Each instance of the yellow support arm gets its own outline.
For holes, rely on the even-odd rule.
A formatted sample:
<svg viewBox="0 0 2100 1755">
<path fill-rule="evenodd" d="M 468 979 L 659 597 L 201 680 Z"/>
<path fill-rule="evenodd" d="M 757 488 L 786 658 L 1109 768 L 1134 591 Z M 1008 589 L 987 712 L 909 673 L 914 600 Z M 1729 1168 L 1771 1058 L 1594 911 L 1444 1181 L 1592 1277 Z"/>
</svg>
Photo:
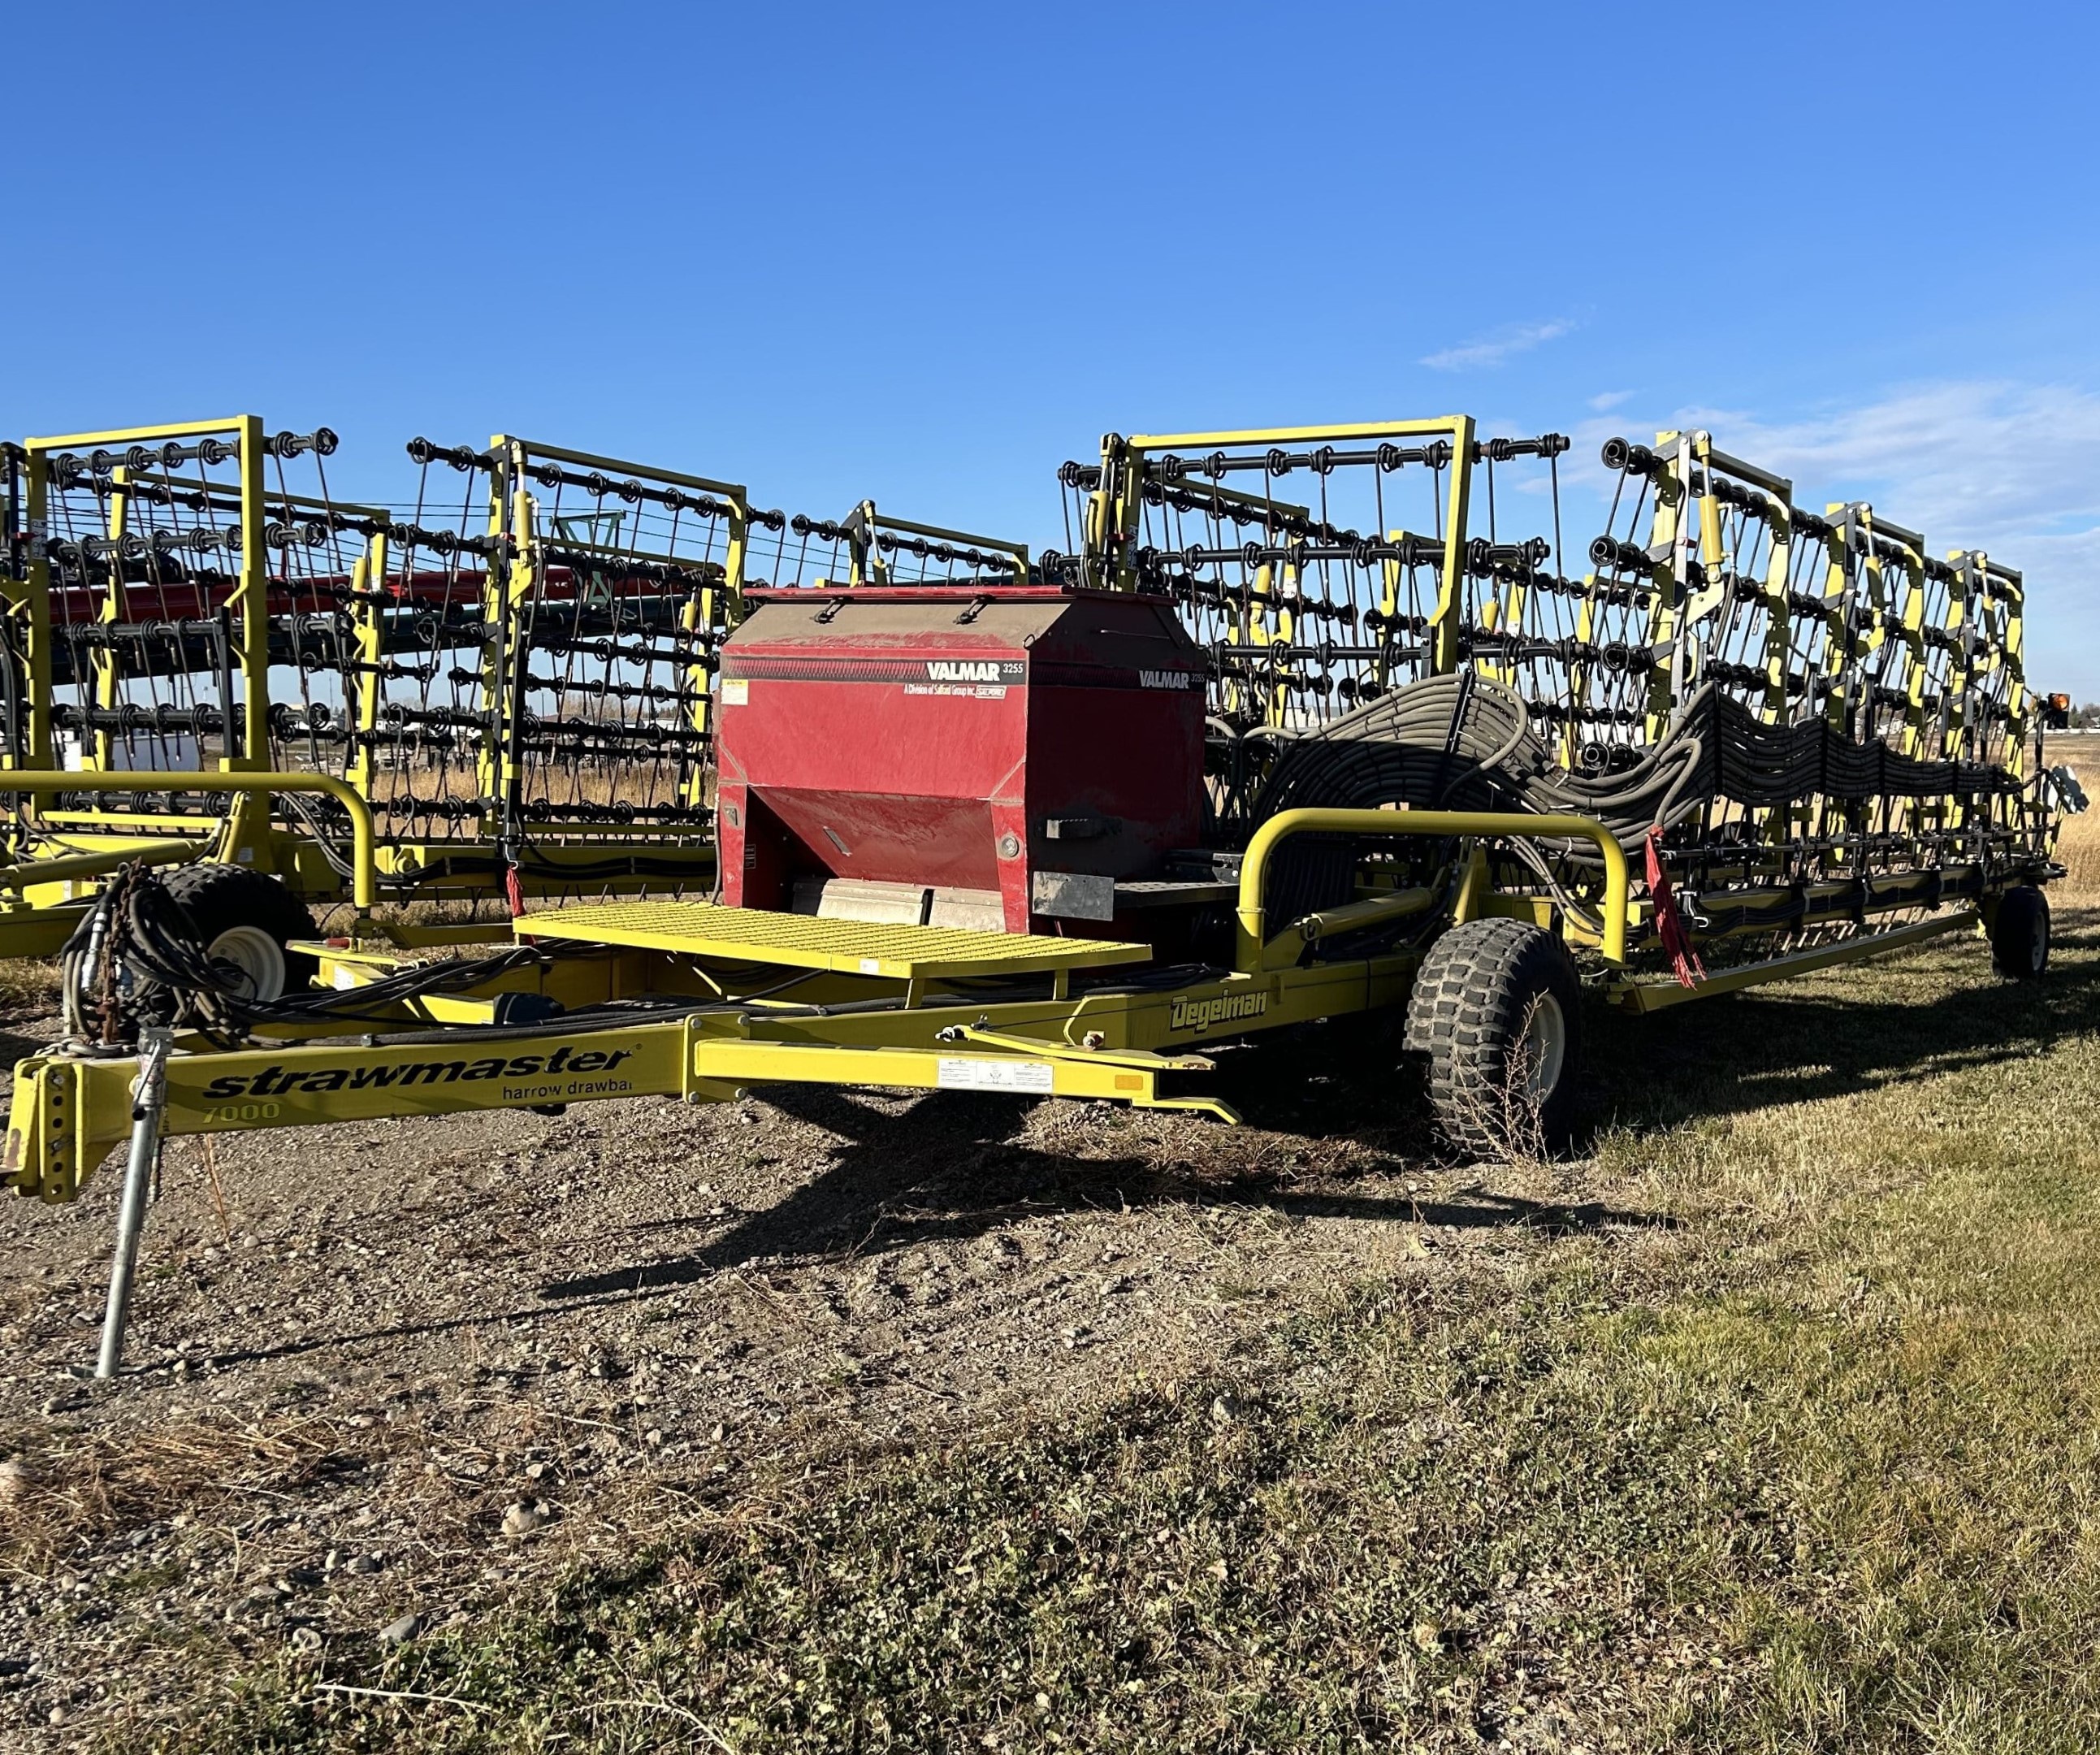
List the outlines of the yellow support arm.
<svg viewBox="0 0 2100 1755">
<path fill-rule="evenodd" d="M 347 782 L 334 776 L 313 773 L 171 772 L 166 771 L 33 771 L 12 770 L 0 773 L 0 795 L 51 795 L 83 792 L 183 792 L 226 794 L 247 798 L 295 793 L 323 794 L 342 804 L 352 824 L 353 904 L 361 910 L 377 906 L 376 830 L 371 807 Z M 24 882 L 41 881 L 32 867 L 19 867 L 15 873 Z"/>
<path fill-rule="evenodd" d="M 1238 906 L 1238 935 L 1237 967 L 1244 974 L 1260 973 L 1268 925 L 1264 897 L 1268 864 L 1277 847 L 1291 835 L 1304 833 L 1337 833 L 1369 836 L 1587 840 L 1599 847 L 1606 864 L 1603 957 L 1613 965 L 1624 963 L 1630 906 L 1628 867 L 1625 852 L 1608 827 L 1594 820 L 1574 815 L 1532 815 L 1522 813 L 1308 808 L 1282 811 L 1260 826 L 1242 856 Z"/>
</svg>

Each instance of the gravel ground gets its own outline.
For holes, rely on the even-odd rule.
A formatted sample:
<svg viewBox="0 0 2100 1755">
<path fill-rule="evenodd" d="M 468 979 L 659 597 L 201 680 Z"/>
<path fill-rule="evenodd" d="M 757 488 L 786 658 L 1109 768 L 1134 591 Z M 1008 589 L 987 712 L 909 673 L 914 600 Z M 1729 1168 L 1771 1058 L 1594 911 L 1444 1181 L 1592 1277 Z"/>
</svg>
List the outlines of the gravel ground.
<svg viewBox="0 0 2100 1755">
<path fill-rule="evenodd" d="M 71 1208 L 0 1202 L 7 1270 L 0 1300 L 0 1748 L 83 1746 L 175 1709 L 186 1675 L 281 1642 L 317 1654 L 342 1640 L 397 1640 L 548 1587 L 581 1556 L 619 1554 L 679 1517 L 725 1514 L 743 1470 L 835 1444 L 897 1445 L 1081 1406 L 1229 1350 L 1321 1290 L 1394 1268 L 1490 1266 L 1559 1228 L 1613 1220 L 1550 1171 L 1458 1169 L 1409 1154 L 1423 1134 L 1419 1099 L 1383 1040 L 1356 1024 L 1229 1055 L 1224 1085 L 1250 1113 L 1246 1128 L 1069 1102 L 788 1090 L 704 1109 L 665 1099 L 235 1136 L 170 1143 L 147 1235 L 125 1376 L 100 1386 L 73 1375 L 94 1359 L 121 1176 L 121 1153 Z M 45 1032 L 17 1021 L 11 1059 Z"/>
</svg>

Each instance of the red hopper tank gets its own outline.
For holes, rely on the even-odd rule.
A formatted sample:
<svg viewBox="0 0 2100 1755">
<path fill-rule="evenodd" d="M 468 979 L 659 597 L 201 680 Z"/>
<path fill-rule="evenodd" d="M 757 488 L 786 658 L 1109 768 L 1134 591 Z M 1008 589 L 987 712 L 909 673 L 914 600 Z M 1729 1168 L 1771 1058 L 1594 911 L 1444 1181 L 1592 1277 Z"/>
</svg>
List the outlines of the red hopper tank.
<svg viewBox="0 0 2100 1755">
<path fill-rule="evenodd" d="M 1158 877 L 1170 851 L 1197 846 L 1202 829 L 1204 660 L 1167 603 L 1140 595 L 1037 586 L 865 586 L 752 592 L 754 608 L 722 648 L 720 694 L 718 820 L 725 903 L 1019 932 L 1113 918 L 1115 882 Z"/>
</svg>

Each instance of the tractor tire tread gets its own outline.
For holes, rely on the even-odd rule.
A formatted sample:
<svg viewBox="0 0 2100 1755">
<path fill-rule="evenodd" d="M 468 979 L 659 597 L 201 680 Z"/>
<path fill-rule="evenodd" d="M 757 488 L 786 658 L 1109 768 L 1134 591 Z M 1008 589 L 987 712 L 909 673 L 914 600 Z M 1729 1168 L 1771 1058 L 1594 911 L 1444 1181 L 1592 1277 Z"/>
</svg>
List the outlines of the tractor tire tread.
<svg viewBox="0 0 2100 1755">
<path fill-rule="evenodd" d="M 1510 1056 L 1521 1035 L 1526 1010 L 1537 993 L 1551 990 L 1560 1002 L 1573 1049 L 1577 990 L 1573 968 L 1560 941 L 1533 924 L 1506 917 L 1489 917 L 1454 926 L 1432 943 L 1417 975 L 1407 1013 L 1404 1047 L 1429 1057 L 1428 1094 L 1440 1129 L 1454 1144 L 1468 1152 L 1492 1153 L 1506 1144 L 1494 1121 L 1505 1100 Z M 1549 1144 L 1560 1144 L 1568 1131 L 1576 1058 L 1571 1051 L 1559 1086 L 1539 1117 Z"/>
<path fill-rule="evenodd" d="M 200 923 L 217 931 L 235 924 L 258 924 L 281 940 L 315 936 L 316 926 L 309 910 L 276 878 L 237 865 L 201 863 L 179 868 L 164 878 L 169 891 Z"/>
</svg>

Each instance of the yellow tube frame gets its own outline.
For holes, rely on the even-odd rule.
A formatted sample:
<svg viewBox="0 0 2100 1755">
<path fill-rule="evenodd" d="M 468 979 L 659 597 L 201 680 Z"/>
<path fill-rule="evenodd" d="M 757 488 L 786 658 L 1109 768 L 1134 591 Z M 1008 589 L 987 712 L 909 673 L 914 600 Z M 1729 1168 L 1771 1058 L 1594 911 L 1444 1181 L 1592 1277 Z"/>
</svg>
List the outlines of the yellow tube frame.
<svg viewBox="0 0 2100 1755">
<path fill-rule="evenodd" d="M 312 773 L 175 772 L 166 771 L 33 771 L 11 769 L 0 773 L 0 794 L 54 795 L 78 792 L 171 792 L 214 793 L 249 797 L 297 793 L 325 795 L 342 804 L 350 816 L 352 833 L 353 903 L 361 911 L 377 905 L 376 829 L 371 807 L 349 783 L 334 776 Z M 33 867 L 15 869 L 24 881 L 38 881 Z"/>
<path fill-rule="evenodd" d="M 886 584 L 886 565 L 881 561 L 876 535 L 886 531 L 988 550 L 1006 558 L 1016 586 L 1026 586 L 1029 577 L 1029 550 L 1027 546 L 878 512 L 872 498 L 861 502 L 848 520 L 849 532 L 852 515 L 864 519 L 865 536 L 849 539 L 851 577 L 848 582 L 854 586 Z"/>
<path fill-rule="evenodd" d="M 1476 424 L 1471 415 L 1453 415 L 1423 419 L 1153 435 L 1105 435 L 1103 442 L 1101 488 L 1094 493 L 1086 525 L 1088 549 L 1114 551 L 1113 580 L 1118 589 L 1135 590 L 1137 582 L 1129 555 L 1140 491 L 1135 480 L 1112 487 L 1117 462 L 1167 451 L 1198 451 L 1225 447 L 1306 444 L 1401 438 L 1448 438 L 1452 446 L 1451 477 L 1445 490 L 1444 555 L 1439 571 L 1439 602 L 1432 620 L 1432 670 L 1441 675 L 1459 668 L 1458 617 L 1462 586 Z"/>
<path fill-rule="evenodd" d="M 184 863 L 208 853 L 214 844 L 214 839 L 190 839 L 83 853 L 61 855 L 0 868 L 0 889 L 19 891 L 30 885 L 45 885 L 81 881 L 104 876 L 130 863 L 152 866 Z"/>
<path fill-rule="evenodd" d="M 1268 864 L 1277 847 L 1290 836 L 1304 833 L 1330 833 L 1393 837 L 1586 839 L 1598 847 L 1606 863 L 1602 955 L 1612 965 L 1624 964 L 1630 909 L 1629 873 L 1626 854 L 1612 833 L 1601 822 L 1578 816 L 1492 812 L 1305 808 L 1280 812 L 1258 828 L 1242 856 L 1237 911 L 1238 925 L 1237 967 L 1246 975 L 1263 972 L 1267 922 L 1264 896 Z"/>
</svg>

